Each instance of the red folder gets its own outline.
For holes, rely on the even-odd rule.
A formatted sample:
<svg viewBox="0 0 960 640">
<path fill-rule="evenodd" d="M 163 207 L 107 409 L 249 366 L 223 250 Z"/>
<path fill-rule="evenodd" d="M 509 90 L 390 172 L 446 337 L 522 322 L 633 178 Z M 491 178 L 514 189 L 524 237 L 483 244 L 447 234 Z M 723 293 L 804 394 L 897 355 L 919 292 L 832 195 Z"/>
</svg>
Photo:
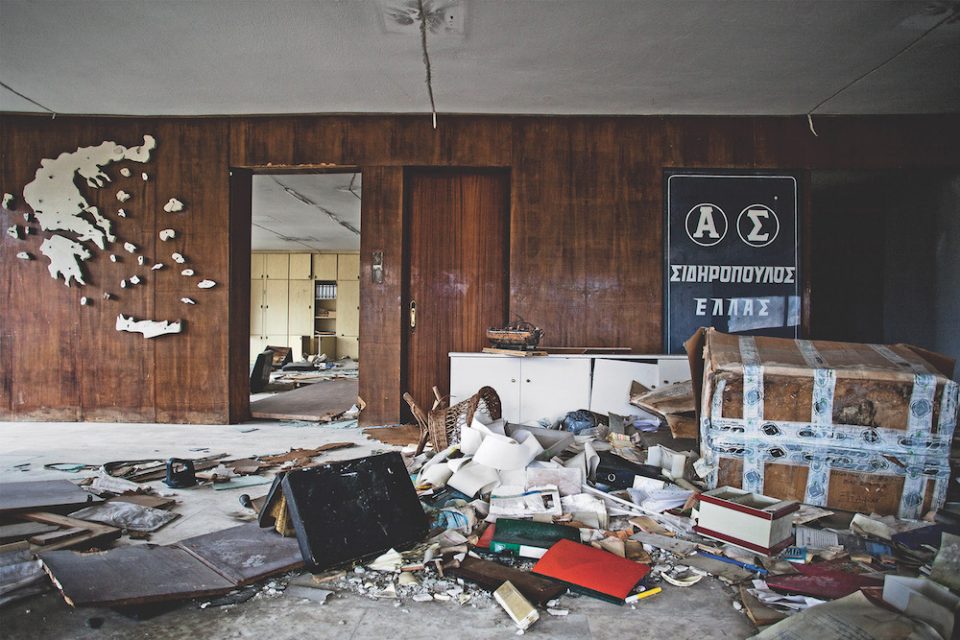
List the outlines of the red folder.
<svg viewBox="0 0 960 640">
<path fill-rule="evenodd" d="M 631 591 L 650 571 L 649 566 L 631 561 L 602 550 L 567 540 L 561 540 L 552 546 L 532 569 L 534 573 L 560 581 L 577 591 L 615 603 L 622 604 Z"/>
</svg>

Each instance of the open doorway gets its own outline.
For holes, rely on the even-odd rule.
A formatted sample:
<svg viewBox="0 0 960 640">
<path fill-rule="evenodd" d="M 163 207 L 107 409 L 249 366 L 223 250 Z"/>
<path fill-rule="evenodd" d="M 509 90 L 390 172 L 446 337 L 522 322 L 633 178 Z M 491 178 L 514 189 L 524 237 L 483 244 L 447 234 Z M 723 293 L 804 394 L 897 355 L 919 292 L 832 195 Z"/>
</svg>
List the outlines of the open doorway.
<svg viewBox="0 0 960 640">
<path fill-rule="evenodd" d="M 268 172 L 252 174 L 251 194 L 250 355 L 250 415 L 255 418 L 328 420 L 350 411 L 357 399 L 359 371 L 359 283 L 362 176 L 358 169 L 332 171 Z"/>
</svg>

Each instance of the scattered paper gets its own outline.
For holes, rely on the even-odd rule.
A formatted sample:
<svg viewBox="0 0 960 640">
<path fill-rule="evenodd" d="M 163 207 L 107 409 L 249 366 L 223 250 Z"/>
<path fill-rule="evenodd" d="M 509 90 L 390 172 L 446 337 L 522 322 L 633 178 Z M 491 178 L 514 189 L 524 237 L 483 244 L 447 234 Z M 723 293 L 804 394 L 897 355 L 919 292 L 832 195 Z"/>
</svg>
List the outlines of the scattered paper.
<svg viewBox="0 0 960 640">
<path fill-rule="evenodd" d="M 942 536 L 940 549 L 932 564 L 931 579 L 956 591 L 960 591 L 960 536 L 944 532 Z"/>
<path fill-rule="evenodd" d="M 826 529 L 817 529 L 809 527 L 797 526 L 795 530 L 796 539 L 794 544 L 798 547 L 804 547 L 810 549 L 824 549 L 837 546 L 839 542 L 838 536 L 836 532 Z"/>
<path fill-rule="evenodd" d="M 814 607 L 778 622 L 754 636 L 752 640 L 794 640 L 798 638 L 815 638 L 819 640 L 859 640 L 869 638 L 873 640 L 940 640 L 939 636 L 930 628 L 921 623 L 873 604 L 861 591 L 843 598 Z"/>
<path fill-rule="evenodd" d="M 888 575 L 884 579 L 883 600 L 912 618 L 922 620 L 930 625 L 946 640 L 951 638 L 954 625 L 954 612 L 960 604 L 960 599 L 943 586 L 927 579 Z"/>
<path fill-rule="evenodd" d="M 490 515 L 498 517 L 528 518 L 538 514 L 547 514 L 553 516 L 562 516 L 561 499 L 556 486 L 533 487 L 528 490 L 521 486 L 511 485 L 503 485 L 491 491 L 490 502 Z"/>
</svg>

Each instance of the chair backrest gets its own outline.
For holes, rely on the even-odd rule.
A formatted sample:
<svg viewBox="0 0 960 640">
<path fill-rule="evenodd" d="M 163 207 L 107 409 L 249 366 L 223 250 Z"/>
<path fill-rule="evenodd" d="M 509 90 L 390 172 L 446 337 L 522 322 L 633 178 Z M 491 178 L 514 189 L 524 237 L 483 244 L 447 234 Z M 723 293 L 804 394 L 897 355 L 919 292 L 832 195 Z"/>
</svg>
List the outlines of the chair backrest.
<svg viewBox="0 0 960 640">
<path fill-rule="evenodd" d="M 485 413 L 493 420 L 499 420 L 502 414 L 501 402 L 498 394 L 492 387 L 484 386 L 477 393 L 462 401 L 449 407 L 430 411 L 427 416 L 427 423 L 430 436 L 435 451 L 442 451 L 452 444 L 459 442 L 460 436 L 460 431 L 463 426 L 471 424 L 477 411 Z"/>
</svg>

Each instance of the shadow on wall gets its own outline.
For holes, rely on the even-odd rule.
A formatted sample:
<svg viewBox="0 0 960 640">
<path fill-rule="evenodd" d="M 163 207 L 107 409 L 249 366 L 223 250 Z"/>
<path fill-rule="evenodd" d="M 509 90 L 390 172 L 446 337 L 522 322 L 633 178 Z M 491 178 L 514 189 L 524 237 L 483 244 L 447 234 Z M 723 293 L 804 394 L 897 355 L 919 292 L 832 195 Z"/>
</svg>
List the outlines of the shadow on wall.
<svg viewBox="0 0 960 640">
<path fill-rule="evenodd" d="M 886 343 L 904 342 L 930 349 L 960 360 L 960 220 L 960 174 L 956 171 L 815 171 L 811 173 L 811 234 L 812 336 L 817 339 Z"/>
</svg>

